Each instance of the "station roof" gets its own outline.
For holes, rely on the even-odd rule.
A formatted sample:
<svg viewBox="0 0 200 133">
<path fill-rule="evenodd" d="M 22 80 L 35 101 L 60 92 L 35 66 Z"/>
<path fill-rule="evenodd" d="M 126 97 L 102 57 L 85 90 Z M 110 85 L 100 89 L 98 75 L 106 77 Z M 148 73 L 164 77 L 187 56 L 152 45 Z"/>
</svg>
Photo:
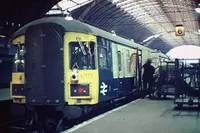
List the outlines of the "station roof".
<svg viewBox="0 0 200 133">
<path fill-rule="evenodd" d="M 45 16 L 46 12 L 50 9 L 61 0 L 3 0 L 0 5 L 0 35 L 4 35 L 10 37 L 13 33 L 15 31 L 20 27 L 27 23 L 31 21 L 39 18 Z"/>
<path fill-rule="evenodd" d="M 114 30 L 117 35 L 124 37 L 128 39 L 132 39 L 136 42 L 154 49 L 158 49 L 164 52 L 168 52 L 171 48 L 176 47 L 182 45 L 200 45 L 199 19 L 198 15 L 195 10 L 199 2 L 194 0 L 81 0 L 64 0 L 57 4 L 57 8 L 59 6 L 64 10 L 68 10 L 71 14 L 73 18 L 77 19 L 110 32 Z M 185 36 L 175 36 L 175 27 L 178 25 L 183 25 L 185 29 Z M 67 4 L 67 2 L 73 5 Z M 53 9 L 56 9 L 55 5 Z M 77 9 L 76 6 L 80 6 Z"/>
<path fill-rule="evenodd" d="M 200 0 L 61 0 L 38 0 L 30 1 L 22 0 L 16 1 L 12 0 L 8 0 L 4 3 L 0 5 L 4 8 L 0 8 L 0 16 L 1 22 L 5 24 L 7 20 L 10 25 L 14 25 L 19 27 L 31 21 L 42 17 L 47 16 L 63 15 L 63 12 L 66 10 L 71 13 L 73 18 L 84 22 L 100 28 L 110 32 L 114 30 L 117 35 L 124 37 L 128 39 L 132 39 L 136 42 L 154 49 L 158 49 L 164 52 L 168 52 L 171 48 L 176 47 L 182 45 L 200 45 L 199 19 L 199 15 L 196 13 L 195 9 L 200 1 Z M 175 36 L 175 25 L 183 25 L 185 29 L 185 36 Z M 14 30 L 10 30 L 9 29 L 10 33 Z"/>
</svg>

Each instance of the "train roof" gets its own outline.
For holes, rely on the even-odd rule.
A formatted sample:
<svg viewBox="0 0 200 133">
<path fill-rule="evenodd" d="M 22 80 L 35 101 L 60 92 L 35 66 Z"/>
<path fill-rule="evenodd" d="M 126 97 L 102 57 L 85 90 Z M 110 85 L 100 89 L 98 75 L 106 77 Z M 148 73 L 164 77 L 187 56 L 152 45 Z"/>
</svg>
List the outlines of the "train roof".
<svg viewBox="0 0 200 133">
<path fill-rule="evenodd" d="M 13 34 L 12 39 L 13 39 L 21 35 L 25 34 L 26 29 L 30 26 L 33 25 L 44 23 L 54 23 L 62 26 L 67 33 L 67 31 L 74 32 L 79 32 L 83 33 L 92 34 L 106 38 L 115 42 L 116 42 L 127 45 L 127 46 L 136 47 L 144 49 L 147 49 L 152 50 L 152 49 L 145 47 L 132 41 L 130 41 L 119 36 L 114 36 L 110 33 L 95 27 L 85 23 L 81 22 L 77 20 L 71 20 L 69 21 L 64 19 L 66 18 L 62 17 L 45 17 L 47 18 L 42 18 L 31 22 L 27 24 L 18 30 Z"/>
</svg>

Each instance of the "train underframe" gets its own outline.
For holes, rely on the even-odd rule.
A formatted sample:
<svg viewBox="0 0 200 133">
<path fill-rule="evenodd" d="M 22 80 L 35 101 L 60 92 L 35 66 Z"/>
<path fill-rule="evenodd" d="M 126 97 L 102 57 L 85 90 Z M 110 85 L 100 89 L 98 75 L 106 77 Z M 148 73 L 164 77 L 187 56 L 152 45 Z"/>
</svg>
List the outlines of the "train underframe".
<svg viewBox="0 0 200 133">
<path fill-rule="evenodd" d="M 126 102 L 131 101 L 139 97 L 135 96 L 131 92 L 129 95 L 123 96 L 93 105 L 67 105 L 67 104 L 60 106 L 47 106 L 43 105 L 35 106 L 26 106 L 26 112 L 24 116 L 24 130 L 29 131 L 38 130 L 36 131 L 47 133 L 45 132 L 52 133 L 56 133 L 64 130 L 71 126 L 79 120 L 86 119 L 86 117 L 90 117 L 91 114 L 95 113 L 101 113 L 105 111 L 107 111 Z"/>
</svg>

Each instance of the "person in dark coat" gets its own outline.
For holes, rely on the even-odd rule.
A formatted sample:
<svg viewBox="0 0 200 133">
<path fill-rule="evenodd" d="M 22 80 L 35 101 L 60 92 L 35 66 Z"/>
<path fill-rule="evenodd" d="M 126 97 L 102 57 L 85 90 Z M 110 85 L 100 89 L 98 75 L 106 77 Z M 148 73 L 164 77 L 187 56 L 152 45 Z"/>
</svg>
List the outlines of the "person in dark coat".
<svg viewBox="0 0 200 133">
<path fill-rule="evenodd" d="M 150 96 L 151 98 L 152 87 L 154 78 L 155 68 L 151 65 L 152 61 L 153 60 L 149 59 L 147 61 L 143 66 L 144 71 L 143 72 L 143 87 L 146 91 L 147 87 L 147 83 L 148 85 L 149 98 Z"/>
</svg>

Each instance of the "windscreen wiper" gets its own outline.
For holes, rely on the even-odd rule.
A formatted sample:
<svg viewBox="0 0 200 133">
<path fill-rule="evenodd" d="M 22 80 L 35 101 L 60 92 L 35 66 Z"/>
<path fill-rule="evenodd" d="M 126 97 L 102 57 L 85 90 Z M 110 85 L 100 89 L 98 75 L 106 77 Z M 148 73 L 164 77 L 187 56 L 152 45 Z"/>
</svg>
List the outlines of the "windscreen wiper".
<svg viewBox="0 0 200 133">
<path fill-rule="evenodd" d="M 77 40 L 83 54 L 84 55 L 86 55 L 87 54 L 85 50 L 84 46 L 80 40 L 81 39 L 77 37 L 76 40 Z"/>
</svg>

